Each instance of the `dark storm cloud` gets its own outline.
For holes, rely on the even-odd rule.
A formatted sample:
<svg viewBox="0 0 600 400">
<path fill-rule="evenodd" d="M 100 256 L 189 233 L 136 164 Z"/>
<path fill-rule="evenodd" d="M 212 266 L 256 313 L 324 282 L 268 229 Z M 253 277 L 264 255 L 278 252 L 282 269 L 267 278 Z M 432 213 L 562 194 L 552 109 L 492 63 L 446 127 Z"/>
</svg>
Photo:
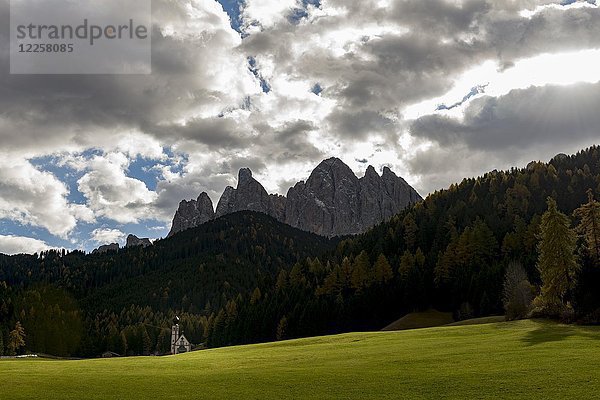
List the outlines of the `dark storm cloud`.
<svg viewBox="0 0 600 400">
<path fill-rule="evenodd" d="M 543 142 L 552 143 L 557 146 L 574 141 L 582 142 L 588 139 L 599 138 L 600 114 L 598 110 L 600 103 L 600 83 L 598 84 L 581 84 L 569 86 L 556 86 L 534 87 L 523 90 L 515 90 L 506 95 L 497 98 L 486 97 L 473 101 L 466 110 L 464 119 L 460 121 L 452 118 L 440 116 L 426 116 L 415 121 L 411 127 L 411 133 L 416 136 L 433 140 L 444 146 L 450 146 L 456 143 L 463 143 L 473 150 L 502 152 L 514 148 L 529 148 Z"/>
<path fill-rule="evenodd" d="M 321 95 L 334 99 L 345 109 L 329 116 L 334 134 L 365 137 L 375 128 L 385 130 L 389 123 L 378 116 L 383 112 L 438 95 L 449 89 L 455 76 L 478 62 L 495 57 L 508 65 L 515 59 L 544 52 L 598 46 L 600 42 L 600 10 L 592 8 L 563 10 L 547 9 L 536 14 L 530 19 L 519 16 L 518 10 L 549 2 L 468 0 L 461 3 L 435 0 L 397 0 L 386 10 L 375 6 L 375 1 L 339 1 L 330 3 L 349 10 L 343 17 L 325 17 L 308 24 L 295 25 L 285 21 L 271 29 L 253 34 L 243 42 L 239 56 L 241 61 L 249 54 L 265 55 L 273 59 L 278 70 L 323 83 L 329 89 Z M 210 65 L 198 69 L 199 61 L 216 60 L 215 69 L 221 64 L 213 49 L 225 48 L 228 57 L 233 50 L 231 32 L 222 24 L 218 13 L 208 10 L 202 16 L 202 24 L 208 27 L 206 32 L 197 35 L 167 36 L 158 24 L 153 31 L 153 68 L 156 74 L 150 77 L 82 76 L 12 76 L 5 73 L 0 76 L 0 107 L 3 113 L 1 124 L 4 142 L 20 148 L 35 147 L 41 137 L 52 147 L 68 141 L 85 147 L 95 141 L 85 131 L 142 129 L 167 142 L 183 138 L 211 146 L 241 147 L 250 143 L 232 127 L 219 121 L 195 121 L 184 128 L 169 125 L 168 121 L 183 119 L 187 110 L 243 101 L 229 98 L 228 93 L 213 87 L 216 76 Z M 374 21 L 408 29 L 408 33 L 347 39 L 356 43 L 353 49 L 340 57 L 334 57 L 324 48 L 296 55 L 293 50 L 295 41 Z M 183 21 L 188 18 L 185 8 L 172 2 L 160 1 L 153 5 L 159 22 Z M 0 64 L 3 71 L 8 71 L 8 1 L 2 0 L 0 6 L 2 44 L 0 50 Z M 169 136 L 167 126 L 174 130 Z"/>
<path fill-rule="evenodd" d="M 164 141 L 172 141 L 176 140 L 191 141 L 201 144 L 204 144 L 213 149 L 226 150 L 238 149 L 247 147 L 252 138 L 245 137 L 239 126 L 233 121 L 225 118 L 196 118 L 191 120 L 187 121 L 185 125 L 179 125 L 173 124 L 157 126 L 148 126 L 145 131 Z"/>
<path fill-rule="evenodd" d="M 360 139 L 366 139 L 371 135 L 375 133 L 388 136 L 394 134 L 397 129 L 396 123 L 389 118 L 375 111 L 364 109 L 352 111 L 346 111 L 346 109 L 338 109 L 329 115 L 328 120 L 331 126 L 338 132 L 343 132 L 343 135 L 349 138 Z"/>
<path fill-rule="evenodd" d="M 563 10 L 551 8 L 546 9 L 534 15 L 531 19 L 519 17 L 505 18 L 500 17 L 494 18 L 489 18 L 485 21 L 486 31 L 485 40 L 493 50 L 497 52 L 498 58 L 503 62 L 510 62 L 520 58 L 527 57 L 537 54 L 549 52 L 571 51 L 575 49 L 596 48 L 600 45 L 600 8 L 586 8 Z"/>
<path fill-rule="evenodd" d="M 310 141 L 308 136 L 311 132 L 318 131 L 319 128 L 313 122 L 304 120 L 293 120 L 284 124 L 282 127 L 274 128 L 267 124 L 255 124 L 254 128 L 259 134 L 256 140 L 259 147 L 265 149 L 264 154 L 265 158 L 276 161 L 277 163 L 286 164 L 292 162 L 307 160 L 316 160 L 324 156 L 323 152 L 315 147 Z"/>
<path fill-rule="evenodd" d="M 184 119 L 195 110 L 220 104 L 224 106 L 241 102 L 245 93 L 227 88 L 228 81 L 235 85 L 235 79 L 253 81 L 242 63 L 236 72 L 237 57 L 240 61 L 245 59 L 233 50 L 239 40 L 229 27 L 224 14 L 220 16 L 208 6 L 202 15 L 201 28 L 191 28 L 184 2 L 153 1 L 154 17 L 152 59 L 153 74 L 148 76 L 24 75 L 0 74 L 0 107 L 2 114 L 0 125 L 3 143 L 35 151 L 41 138 L 51 147 L 69 143 L 84 146 L 94 145 L 94 137 L 87 137 L 86 132 L 103 131 L 121 132 L 130 129 L 146 129 L 150 132 L 158 132 L 158 136 L 168 143 L 178 141 L 176 136 L 167 140 L 161 128 L 165 123 Z M 225 136 L 216 127 L 218 122 L 206 123 L 207 131 L 180 130 L 185 139 L 197 140 L 208 145 L 220 145 L 225 141 L 232 141 L 231 135 Z M 9 55 L 5 47 L 8 43 L 8 23 L 2 23 L 2 47 L 0 51 L 0 64 L 3 71 L 8 71 Z M 0 0 L 0 14 L 3 21 L 9 17 L 7 0 Z M 164 28 L 168 25 L 176 26 L 174 33 L 165 33 Z M 225 68 L 225 73 L 219 71 L 218 67 Z M 116 16 L 120 10 L 114 10 Z"/>
</svg>

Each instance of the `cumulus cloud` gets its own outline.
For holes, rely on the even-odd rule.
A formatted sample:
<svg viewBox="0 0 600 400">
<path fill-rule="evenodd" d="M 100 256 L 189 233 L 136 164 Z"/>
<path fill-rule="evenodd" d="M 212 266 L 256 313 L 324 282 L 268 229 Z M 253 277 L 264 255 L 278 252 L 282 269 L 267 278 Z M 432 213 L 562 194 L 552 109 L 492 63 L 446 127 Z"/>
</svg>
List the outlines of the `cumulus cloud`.
<svg viewBox="0 0 600 400">
<path fill-rule="evenodd" d="M 150 219 L 152 215 L 151 210 L 152 204 L 157 197 L 156 193 L 148 189 L 143 181 L 126 176 L 126 170 L 129 164 L 129 160 L 123 153 L 111 153 L 106 155 L 92 157 L 87 164 L 89 170 L 78 182 L 78 190 L 86 197 L 88 206 L 94 212 L 97 217 L 104 217 L 122 223 L 135 223 L 142 219 Z"/>
<path fill-rule="evenodd" d="M 94 216 L 90 209 L 84 205 L 73 204 L 69 202 L 67 198 L 69 191 L 65 184 L 56 177 L 52 173 L 38 170 L 28 161 L 10 154 L 0 154 L 0 219 L 8 219 L 27 225 L 46 228 L 51 234 L 64 238 L 74 229 L 78 221 L 93 222 Z"/>
<path fill-rule="evenodd" d="M 98 228 L 93 231 L 90 236 L 92 241 L 99 245 L 109 244 L 122 242 L 125 237 L 125 233 L 124 233 L 117 229 L 103 228 Z"/>
<path fill-rule="evenodd" d="M 31 238 L 8 235 L 9 236 L 0 235 L 0 253 L 8 255 L 23 254 L 31 254 L 47 250 L 51 247 L 43 241 Z"/>
<path fill-rule="evenodd" d="M 262 28 L 263 29 L 271 27 L 286 18 L 287 16 L 298 3 L 298 0 L 265 0 L 255 1 L 251 0 L 246 2 L 242 11 L 242 18 L 244 21 L 244 27 L 246 31 L 253 31 L 258 28 Z"/>
</svg>

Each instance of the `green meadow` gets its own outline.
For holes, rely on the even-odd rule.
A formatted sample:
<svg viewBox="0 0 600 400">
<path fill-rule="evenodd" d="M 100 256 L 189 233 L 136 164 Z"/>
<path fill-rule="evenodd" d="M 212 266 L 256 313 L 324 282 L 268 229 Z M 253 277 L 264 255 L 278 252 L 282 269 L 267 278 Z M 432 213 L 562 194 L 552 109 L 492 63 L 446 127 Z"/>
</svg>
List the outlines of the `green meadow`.
<svg viewBox="0 0 600 400">
<path fill-rule="evenodd" d="M 358 333 L 202 351 L 177 356 L 65 361 L 30 359 L 0 361 L 0 399 L 7 399 L 244 399 L 516 399 L 583 399 L 600 398 L 600 328 L 567 326 L 541 321 L 515 322 L 433 328 L 395 332 Z"/>
</svg>

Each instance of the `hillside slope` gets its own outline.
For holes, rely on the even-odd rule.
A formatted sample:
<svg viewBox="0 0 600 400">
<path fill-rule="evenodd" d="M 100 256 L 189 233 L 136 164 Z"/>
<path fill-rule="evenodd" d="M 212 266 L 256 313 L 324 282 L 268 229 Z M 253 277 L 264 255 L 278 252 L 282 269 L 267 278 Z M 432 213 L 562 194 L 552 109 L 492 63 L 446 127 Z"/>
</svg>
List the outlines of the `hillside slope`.
<svg viewBox="0 0 600 400">
<path fill-rule="evenodd" d="M 86 255 L 76 252 L 64 256 L 57 252 L 49 252 L 40 256 L 3 256 L 0 260 L 0 281 L 5 281 L 9 285 L 21 285 L 28 286 L 41 283 L 54 284 L 71 291 L 81 300 L 89 299 L 90 306 L 119 310 L 124 305 L 137 304 L 167 308 L 181 308 L 184 295 L 197 307 L 203 307 L 208 300 L 219 306 L 224 284 L 234 295 L 251 291 L 264 280 L 274 280 L 281 268 L 289 268 L 296 262 L 315 254 L 320 254 L 333 247 L 334 241 L 293 228 L 261 213 L 247 211 L 231 214 L 157 242 L 151 247 L 137 247 L 101 254 Z M 169 294 L 169 298 L 160 298 L 165 290 Z"/>
<path fill-rule="evenodd" d="M 3 395 L 13 400 L 37 398 L 54 399 L 113 399 L 126 400 L 154 398 L 169 399 L 339 399 L 463 399 L 467 398 L 488 399 L 577 399 L 590 398 L 600 391 L 600 379 L 597 373 L 597 361 L 600 356 L 600 328 L 569 327 L 542 322 L 524 321 L 476 326 L 435 328 L 400 332 L 360 333 L 204 351 L 179 356 L 77 361 L 52 361 L 34 360 L 0 361 L 0 385 Z"/>
<path fill-rule="evenodd" d="M 203 343 L 211 333 L 213 325 L 220 325 L 218 311 L 229 306 L 232 311 L 238 298 L 256 296 L 257 288 L 274 286 L 281 271 L 289 271 L 295 263 L 334 248 L 336 241 L 290 227 L 256 211 L 231 214 L 157 242 L 153 246 L 132 248 L 100 254 L 88 255 L 78 252 L 67 254 L 53 251 L 33 256 L 0 256 L 0 333 L 8 344 L 8 333 L 18 320 L 22 322 L 29 337 L 53 336 L 40 345 L 29 339 L 26 350 L 62 355 L 72 354 L 94 356 L 108 350 L 123 354 L 163 353 L 168 347 L 170 322 L 175 312 L 182 317 L 182 328 L 193 344 Z M 60 347 L 60 329 L 65 330 L 68 322 L 85 328 L 74 336 L 82 338 L 81 347 L 77 342 L 67 348 L 78 349 L 74 353 L 56 349 Z M 256 322 L 256 329 L 274 335 L 277 326 Z M 74 308 L 75 299 L 80 309 Z M 41 313 L 45 322 L 38 317 Z"/>
</svg>

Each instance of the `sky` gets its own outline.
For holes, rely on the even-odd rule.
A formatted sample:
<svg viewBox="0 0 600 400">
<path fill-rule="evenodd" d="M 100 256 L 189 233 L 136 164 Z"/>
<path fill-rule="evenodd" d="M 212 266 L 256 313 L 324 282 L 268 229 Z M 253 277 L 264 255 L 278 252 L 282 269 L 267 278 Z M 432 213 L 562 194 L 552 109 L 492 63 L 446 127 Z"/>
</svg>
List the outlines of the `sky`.
<svg viewBox="0 0 600 400">
<path fill-rule="evenodd" d="M 600 141 L 600 10 L 595 1 L 475 0 L 231 0 L 153 0 L 152 74 L 147 76 L 107 75 L 10 75 L 8 53 L 9 0 L 0 0 L 0 252 L 11 254 L 57 248 L 90 250 L 102 244 L 124 241 L 129 233 L 154 239 L 166 236 L 180 200 L 195 198 L 205 190 L 216 204 L 226 185 L 235 186 L 239 168 L 248 167 L 269 192 L 284 194 L 295 182 L 305 179 L 321 160 L 334 156 L 341 158 L 361 177 L 369 164 L 379 170 L 388 165 L 424 195 L 486 171 L 526 166 L 532 160 L 547 161 L 559 153 L 573 153 Z"/>
</svg>

